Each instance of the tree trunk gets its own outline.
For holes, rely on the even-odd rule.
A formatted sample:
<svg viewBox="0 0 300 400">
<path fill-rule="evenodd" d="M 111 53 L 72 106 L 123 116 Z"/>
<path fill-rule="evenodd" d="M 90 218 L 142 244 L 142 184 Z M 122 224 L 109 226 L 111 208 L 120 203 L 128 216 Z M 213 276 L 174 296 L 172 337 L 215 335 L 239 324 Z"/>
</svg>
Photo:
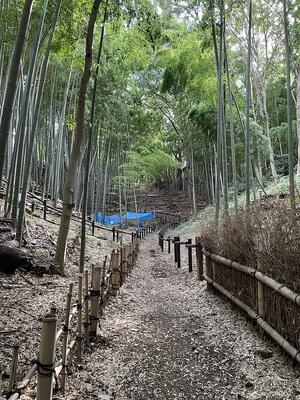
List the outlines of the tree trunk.
<svg viewBox="0 0 300 400">
<path fill-rule="evenodd" d="M 82 141 L 84 136 L 85 108 L 87 88 L 91 73 L 92 63 L 92 48 L 94 28 L 99 8 L 102 0 L 94 0 L 93 6 L 90 15 L 88 26 L 86 41 L 85 64 L 79 92 L 77 115 L 75 138 L 70 158 L 70 162 L 63 190 L 63 207 L 59 230 L 56 250 L 55 259 L 59 266 L 62 273 L 64 272 L 65 253 L 73 206 L 73 200 L 74 184 L 77 171 L 77 166 L 80 154 Z"/>
</svg>

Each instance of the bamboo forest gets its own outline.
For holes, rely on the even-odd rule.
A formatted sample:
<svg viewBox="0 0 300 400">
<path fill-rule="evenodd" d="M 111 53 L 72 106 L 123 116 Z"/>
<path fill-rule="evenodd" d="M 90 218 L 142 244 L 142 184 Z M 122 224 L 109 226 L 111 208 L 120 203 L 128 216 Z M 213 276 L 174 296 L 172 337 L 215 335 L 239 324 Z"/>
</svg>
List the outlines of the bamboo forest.
<svg viewBox="0 0 300 400">
<path fill-rule="evenodd" d="M 63 267 L 70 217 L 75 209 L 85 219 L 99 212 L 105 215 L 115 203 L 120 212 L 135 211 L 134 206 L 128 207 L 138 189 L 148 190 L 152 187 L 165 188 L 167 192 L 184 191 L 188 197 L 191 217 L 199 211 L 199 201 L 214 205 L 216 221 L 228 209 L 238 210 L 238 196 L 244 192 L 247 204 L 270 183 L 283 176 L 288 176 L 291 207 L 295 207 L 295 180 L 300 171 L 299 139 L 300 135 L 299 8 L 296 1 L 235 1 L 109 0 L 80 1 L 0 0 L 0 99 L 1 109 L 0 132 L 0 178 L 5 199 L 4 212 L 16 222 L 16 237 L 20 242 L 25 228 L 26 195 L 29 189 L 38 189 L 56 205 L 60 201 L 63 207 L 55 260 Z"/>
<path fill-rule="evenodd" d="M 300 400 L 300 213 L 300 0 L 0 0 L 0 400 Z"/>
</svg>

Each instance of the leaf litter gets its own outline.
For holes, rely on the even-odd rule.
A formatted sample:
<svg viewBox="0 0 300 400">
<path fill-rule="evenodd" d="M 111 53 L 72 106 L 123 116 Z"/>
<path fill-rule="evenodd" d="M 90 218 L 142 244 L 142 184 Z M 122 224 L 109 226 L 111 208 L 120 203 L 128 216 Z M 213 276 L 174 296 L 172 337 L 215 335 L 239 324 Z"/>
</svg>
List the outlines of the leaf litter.
<svg viewBox="0 0 300 400">
<path fill-rule="evenodd" d="M 157 234 L 152 234 L 141 241 L 137 263 L 127 281 L 121 288 L 118 296 L 110 298 L 100 322 L 97 337 L 91 341 L 90 347 L 85 349 L 82 362 L 78 364 L 74 350 L 69 357 L 67 382 L 65 394 L 57 390 L 52 399 L 152 400 L 233 399 L 261 400 L 266 399 L 299 400 L 300 396 L 299 368 L 270 340 L 261 336 L 254 325 L 238 310 L 228 302 L 208 291 L 205 283 L 196 281 L 195 272 L 189 273 L 185 251 L 181 252 L 181 269 L 176 267 L 172 253 L 162 252 L 158 245 Z M 68 283 L 77 276 L 78 266 L 74 263 L 68 262 L 66 278 L 54 275 L 37 276 L 19 270 L 12 276 L 0 275 L 0 363 L 3 373 L 2 390 L 6 387 L 9 374 L 13 344 L 20 344 L 18 373 L 17 380 L 21 381 L 31 364 L 38 356 L 42 316 L 48 312 L 52 302 L 58 306 L 59 321 L 63 322 Z M 87 258 L 89 266 L 101 263 L 110 250 L 111 243 L 102 240 L 87 247 Z M 35 380 L 22 396 L 24 400 L 35 399 Z M 37 235 L 34 239 L 34 246 L 43 251 L 42 239 Z M 71 247 L 73 260 L 79 255 L 76 246 Z M 47 253 L 53 254 L 53 250 L 47 238 Z"/>
</svg>

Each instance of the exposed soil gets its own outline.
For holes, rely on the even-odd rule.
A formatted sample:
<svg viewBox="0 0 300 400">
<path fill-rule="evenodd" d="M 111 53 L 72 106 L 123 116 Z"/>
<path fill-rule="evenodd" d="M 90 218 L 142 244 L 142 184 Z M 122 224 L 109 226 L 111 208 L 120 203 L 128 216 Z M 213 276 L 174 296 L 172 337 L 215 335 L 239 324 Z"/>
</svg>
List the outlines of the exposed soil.
<svg viewBox="0 0 300 400">
<path fill-rule="evenodd" d="M 53 398 L 70 400 L 81 399 L 152 400 L 227 399 L 270 399 L 275 400 L 300 399 L 299 368 L 270 341 L 259 334 L 255 326 L 241 313 L 229 303 L 207 290 L 206 283 L 197 281 L 194 272 L 188 273 L 186 253 L 182 250 L 182 266 L 179 270 L 175 265 L 173 253 L 162 252 L 158 245 L 157 232 L 141 240 L 139 257 L 131 275 L 122 287 L 118 296 L 110 298 L 99 326 L 97 336 L 85 350 L 81 364 L 77 365 L 75 353 L 71 351 L 65 395 L 58 391 Z M 67 278 L 54 275 L 39 276 L 19 269 L 12 275 L 0 274 L 0 362 L 4 373 L 2 389 L 6 389 L 11 366 L 12 345 L 20 344 L 18 376 L 19 381 L 23 378 L 32 361 L 37 358 L 41 326 L 40 317 L 48 312 L 52 303 L 58 305 L 59 325 L 63 325 L 65 305 L 69 281 L 75 281 L 74 293 L 76 294 L 79 248 L 76 242 L 78 228 L 74 227 L 71 233 L 68 247 L 69 259 L 66 269 Z M 57 226 L 48 224 L 41 220 L 32 219 L 29 224 L 30 238 L 27 243 L 26 251 L 53 256 Z M 97 233 L 101 238 L 89 237 L 86 261 L 88 268 L 93 264 L 100 264 L 117 244 L 101 231 Z M 35 399 L 35 380 L 20 399 Z M 76 336 L 76 332 L 71 332 L 71 336 Z"/>
</svg>

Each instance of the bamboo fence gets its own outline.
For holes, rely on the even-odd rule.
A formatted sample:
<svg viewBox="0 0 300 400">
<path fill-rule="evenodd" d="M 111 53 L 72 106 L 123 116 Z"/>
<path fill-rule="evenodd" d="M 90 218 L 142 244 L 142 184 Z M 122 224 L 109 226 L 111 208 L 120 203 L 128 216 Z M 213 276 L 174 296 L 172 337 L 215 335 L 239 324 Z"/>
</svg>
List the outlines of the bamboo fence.
<svg viewBox="0 0 300 400">
<path fill-rule="evenodd" d="M 13 354 L 10 377 L 7 388 L 0 380 L 0 399 L 1 394 L 10 400 L 17 400 L 28 387 L 33 378 L 37 375 L 37 381 L 36 400 L 51 400 L 53 395 L 53 385 L 55 390 L 65 394 L 68 368 L 68 358 L 73 348 L 77 347 L 77 351 L 74 355 L 77 362 L 81 363 L 83 348 L 89 346 L 91 337 L 96 336 L 103 310 L 109 296 L 118 296 L 121 285 L 125 283 L 127 277 L 135 266 L 139 248 L 139 241 L 136 235 L 131 243 L 113 251 L 109 261 L 105 258 L 102 266 L 94 266 L 90 282 L 88 271 L 78 277 L 78 291 L 76 304 L 72 305 L 74 297 L 73 293 L 74 283 L 70 284 L 67 296 L 65 318 L 63 326 L 57 330 L 57 313 L 56 306 L 52 305 L 50 312 L 42 320 L 41 342 L 38 360 L 33 361 L 33 364 L 21 382 L 16 382 L 19 345 L 13 345 Z M 55 354 L 61 354 L 61 358 L 55 361 Z"/>
<path fill-rule="evenodd" d="M 197 280 L 206 280 L 209 290 L 213 290 L 221 293 L 246 312 L 259 326 L 261 332 L 265 332 L 274 340 L 294 359 L 300 364 L 300 294 L 296 293 L 289 288 L 284 283 L 280 283 L 260 272 L 259 265 L 254 269 L 210 252 L 203 248 L 199 237 L 195 237 L 195 243 L 193 244 L 191 239 L 184 241 L 180 240 L 180 237 L 169 238 L 164 238 L 163 232 L 159 232 L 159 245 L 164 252 L 164 242 L 168 242 L 168 251 L 170 254 L 171 242 L 174 246 L 174 260 L 178 268 L 182 267 L 180 247 L 183 245 L 188 249 L 188 262 L 189 272 L 194 269 L 191 267 L 192 261 L 191 249 L 195 248 L 196 260 L 196 276 Z"/>
</svg>

